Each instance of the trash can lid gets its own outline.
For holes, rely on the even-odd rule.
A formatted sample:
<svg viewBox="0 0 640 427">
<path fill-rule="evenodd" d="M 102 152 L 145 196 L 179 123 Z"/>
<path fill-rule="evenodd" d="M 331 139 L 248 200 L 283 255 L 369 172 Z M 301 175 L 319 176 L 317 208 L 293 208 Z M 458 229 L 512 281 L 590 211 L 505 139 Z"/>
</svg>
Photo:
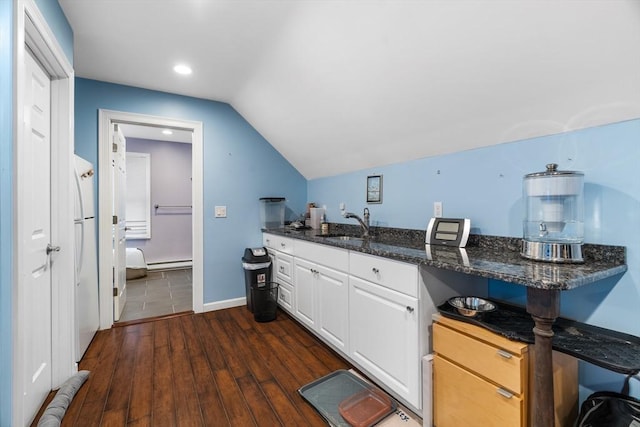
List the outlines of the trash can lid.
<svg viewBox="0 0 640 427">
<path fill-rule="evenodd" d="M 259 199 L 260 201 L 271 202 L 280 202 L 285 200 L 285 198 L 283 197 L 263 197 Z"/>
<path fill-rule="evenodd" d="M 262 247 L 256 248 L 246 248 L 242 260 L 249 263 L 255 262 L 256 263 L 261 263 L 270 261 L 270 259 L 266 248 Z"/>
</svg>

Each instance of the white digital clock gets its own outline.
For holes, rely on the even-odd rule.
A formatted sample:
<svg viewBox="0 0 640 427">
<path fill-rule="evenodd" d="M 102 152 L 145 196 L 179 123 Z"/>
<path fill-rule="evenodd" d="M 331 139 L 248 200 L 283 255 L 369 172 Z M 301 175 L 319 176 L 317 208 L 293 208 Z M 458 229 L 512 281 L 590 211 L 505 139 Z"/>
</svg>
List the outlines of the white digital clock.
<svg viewBox="0 0 640 427">
<path fill-rule="evenodd" d="M 425 238 L 425 243 L 432 245 L 440 245 L 456 247 L 465 247 L 470 233 L 470 219 L 448 218 L 431 218 L 428 225 Z"/>
</svg>

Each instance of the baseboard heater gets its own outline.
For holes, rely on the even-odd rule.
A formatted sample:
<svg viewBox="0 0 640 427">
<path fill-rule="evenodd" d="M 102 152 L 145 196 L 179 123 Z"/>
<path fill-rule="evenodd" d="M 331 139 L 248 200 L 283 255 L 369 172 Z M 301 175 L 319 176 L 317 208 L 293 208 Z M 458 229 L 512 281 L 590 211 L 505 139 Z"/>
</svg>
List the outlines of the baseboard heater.
<svg viewBox="0 0 640 427">
<path fill-rule="evenodd" d="M 179 269 L 192 267 L 193 263 L 192 260 L 178 260 L 176 261 L 167 261 L 151 263 L 147 263 L 147 268 L 149 271 L 158 270 Z"/>
</svg>

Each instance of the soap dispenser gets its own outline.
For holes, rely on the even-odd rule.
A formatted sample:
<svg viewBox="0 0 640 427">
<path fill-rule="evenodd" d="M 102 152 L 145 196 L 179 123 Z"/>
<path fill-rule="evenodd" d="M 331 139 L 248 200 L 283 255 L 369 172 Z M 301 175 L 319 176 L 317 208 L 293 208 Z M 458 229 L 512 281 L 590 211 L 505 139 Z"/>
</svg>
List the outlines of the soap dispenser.
<svg viewBox="0 0 640 427">
<path fill-rule="evenodd" d="M 327 221 L 326 217 L 326 213 L 323 212 L 323 213 L 321 217 L 321 234 L 329 234 L 329 224 Z"/>
</svg>

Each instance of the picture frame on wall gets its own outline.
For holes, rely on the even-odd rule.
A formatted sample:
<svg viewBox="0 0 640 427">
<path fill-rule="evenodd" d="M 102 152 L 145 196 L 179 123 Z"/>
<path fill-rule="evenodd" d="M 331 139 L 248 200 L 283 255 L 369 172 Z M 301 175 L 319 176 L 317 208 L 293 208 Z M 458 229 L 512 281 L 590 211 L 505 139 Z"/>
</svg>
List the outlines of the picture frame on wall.
<svg viewBox="0 0 640 427">
<path fill-rule="evenodd" d="M 372 175 L 367 177 L 367 181 L 366 194 L 367 203 L 382 203 L 382 175 Z"/>
</svg>

